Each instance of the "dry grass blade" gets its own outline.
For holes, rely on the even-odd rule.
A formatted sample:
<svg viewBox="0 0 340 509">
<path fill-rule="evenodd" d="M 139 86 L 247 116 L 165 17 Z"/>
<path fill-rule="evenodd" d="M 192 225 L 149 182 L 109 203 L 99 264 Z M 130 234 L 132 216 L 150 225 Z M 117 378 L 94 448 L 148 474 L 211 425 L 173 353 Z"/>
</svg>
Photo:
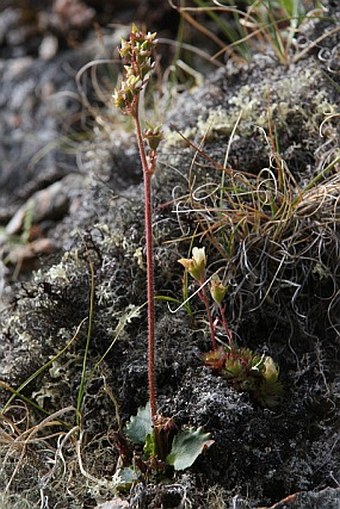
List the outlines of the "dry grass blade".
<svg viewBox="0 0 340 509">
<path fill-rule="evenodd" d="M 29 421 L 28 416 L 28 411 L 27 407 L 23 407 L 24 413 L 24 418 L 22 418 L 16 423 L 7 416 L 2 416 L 2 423 L 10 427 L 10 432 L 3 430 L 2 437 L 5 437 L 7 450 L 2 461 L 1 473 L 8 475 L 8 463 L 13 463 L 12 459 L 15 458 L 14 465 L 4 492 L 8 492 L 17 474 L 24 462 L 25 454 L 34 444 L 48 452 L 53 454 L 52 446 L 53 440 L 63 434 L 64 430 L 51 433 L 47 432 L 51 428 L 63 426 L 59 418 L 65 414 L 76 410 L 71 406 L 55 412 L 37 424 L 27 428 L 22 431 L 20 426 L 24 423 L 27 427 Z M 6 413 L 13 413 L 14 407 L 9 407 Z M 41 436 L 36 437 L 37 433 L 42 433 Z"/>
<path fill-rule="evenodd" d="M 316 216 L 318 221 L 326 221 L 327 223 L 335 221 L 340 221 L 340 209 L 339 205 L 340 195 L 340 174 L 336 174 L 327 180 L 305 192 L 301 200 L 298 204 L 296 209 L 296 213 L 301 216 L 310 217 Z"/>
<path fill-rule="evenodd" d="M 339 266 L 336 261 L 340 250 L 339 228 L 340 224 L 340 178 L 335 160 L 331 164 L 302 189 L 278 154 L 272 151 L 267 168 L 263 168 L 257 175 L 225 168 L 217 162 L 213 168 L 213 160 L 204 150 L 202 145 L 198 147 L 188 141 L 195 151 L 187 200 L 182 196 L 175 211 L 179 217 L 187 216 L 193 225 L 199 225 L 199 230 L 191 234 L 210 243 L 215 253 L 214 270 L 224 267 L 229 287 L 229 305 L 230 319 L 241 324 L 246 309 L 251 313 L 260 312 L 276 320 L 295 319 L 303 329 L 310 332 L 313 313 L 328 317 L 328 325 L 336 329 L 334 313 L 338 305 L 340 287 Z M 201 166 L 206 168 L 206 160 L 212 165 L 210 181 L 199 185 L 196 176 Z M 219 181 L 213 178 L 214 172 L 219 175 L 221 170 L 224 178 Z M 312 292 L 313 299 L 306 299 L 307 292 Z"/>
</svg>

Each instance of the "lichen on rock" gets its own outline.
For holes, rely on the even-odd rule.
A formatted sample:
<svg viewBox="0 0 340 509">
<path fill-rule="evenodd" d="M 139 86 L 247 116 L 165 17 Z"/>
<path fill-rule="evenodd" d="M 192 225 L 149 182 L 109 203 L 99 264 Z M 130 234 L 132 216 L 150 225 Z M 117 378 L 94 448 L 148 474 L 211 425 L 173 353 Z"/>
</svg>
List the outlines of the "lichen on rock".
<svg viewBox="0 0 340 509">
<path fill-rule="evenodd" d="M 223 70 L 193 93 L 184 93 L 168 116 L 154 183 L 155 290 L 157 297 L 157 371 L 159 403 L 165 415 L 173 415 L 180 426 L 204 426 L 216 442 L 187 473 L 174 475 L 169 484 L 155 481 L 136 484 L 128 495 L 132 507 L 149 508 L 165 503 L 172 508 L 186 496 L 193 508 L 202 509 L 219 498 L 226 505 L 238 499 L 246 507 L 268 506 L 299 490 L 306 493 L 295 497 L 295 508 L 322 499 L 327 490 L 329 508 L 340 500 L 335 478 L 339 465 L 335 433 L 339 416 L 338 327 L 340 277 L 338 260 L 339 232 L 339 168 L 336 164 L 308 190 L 281 237 L 260 236 L 253 245 L 246 244 L 255 234 L 244 235 L 244 246 L 250 249 L 248 259 L 237 240 L 234 254 L 229 256 L 223 243 L 233 230 L 227 220 L 214 230 L 217 221 L 210 197 L 230 185 L 231 179 L 246 172 L 245 190 L 268 168 L 276 172 L 272 157 L 284 162 L 296 197 L 339 156 L 336 90 L 316 49 L 286 68 L 261 55 L 253 63 Z M 4 292 L 0 336 L 3 347 L 0 354 L 1 404 L 10 398 L 8 387 L 16 388 L 74 339 L 64 353 L 22 390 L 25 400 L 6 412 L 5 432 L 15 429 L 17 439 L 27 436 L 24 423 L 28 414 L 41 438 L 22 459 L 14 441 L 0 446 L 1 467 L 0 482 L 4 488 L 19 465 L 12 484 L 13 500 L 4 495 L 5 503 L 16 505 L 15 493 L 21 491 L 33 508 L 40 503 L 40 489 L 54 507 L 61 503 L 68 507 L 95 506 L 113 495 L 95 479 L 112 479 L 119 456 L 112 443 L 112 435 L 147 399 L 147 389 L 144 242 L 142 191 L 135 147 L 130 137 L 116 135 L 114 151 L 105 138 L 105 150 L 101 151 L 99 131 L 96 139 L 79 141 L 91 177 L 81 182 L 75 205 L 48 233 L 58 242 L 59 250 L 23 283 L 11 283 Z M 188 315 L 182 307 L 177 313 L 163 298 L 182 299 L 182 272 L 176 260 L 187 256 L 193 234 L 204 242 L 213 266 L 230 272 L 230 290 L 226 297 L 228 318 L 240 344 L 269 355 L 279 363 L 285 393 L 280 408 L 267 410 L 204 367 L 200 355 L 209 349 L 209 335 L 200 305 Z M 77 422 L 76 406 L 90 319 L 92 328 L 86 370 L 86 389 L 82 409 L 82 459 L 87 479 L 74 467 L 80 462 L 72 433 L 67 434 Z M 29 407 L 31 398 L 50 415 L 63 409 L 73 409 L 58 417 L 64 421 L 55 442 L 48 442 L 48 433 L 38 425 L 47 416 Z M 336 34 L 321 42 L 327 48 L 336 45 Z M 288 251 L 284 273 L 280 273 L 282 251 Z M 290 242 L 299 227 L 303 231 L 298 243 Z M 220 185 L 223 165 L 231 170 Z M 88 313 L 93 288 L 93 317 Z M 19 486 L 25 476 L 30 479 L 30 486 Z M 312 250 L 314 245 L 322 248 L 319 254 Z M 302 240 L 305 233 L 312 246 Z M 128 170 L 124 181 L 124 164 Z"/>
</svg>

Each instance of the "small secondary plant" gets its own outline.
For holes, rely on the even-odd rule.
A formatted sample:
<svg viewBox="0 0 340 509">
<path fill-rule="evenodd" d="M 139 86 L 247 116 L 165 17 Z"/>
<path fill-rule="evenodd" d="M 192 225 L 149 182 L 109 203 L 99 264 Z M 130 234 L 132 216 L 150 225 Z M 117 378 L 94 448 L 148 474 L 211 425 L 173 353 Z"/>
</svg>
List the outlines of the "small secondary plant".
<svg viewBox="0 0 340 509">
<path fill-rule="evenodd" d="M 214 442 L 200 429 L 196 430 L 190 429 L 176 433 L 177 430 L 172 418 L 164 417 L 158 413 L 156 395 L 155 358 L 155 326 L 154 293 L 153 237 L 152 226 L 152 203 L 151 182 L 156 166 L 157 149 L 162 137 L 160 126 L 143 129 L 139 109 L 141 92 L 145 89 L 155 65 L 152 54 L 157 42 L 156 33 L 147 33 L 138 29 L 137 25 L 133 25 L 128 40 L 123 39 L 119 52 L 124 65 L 124 77 L 117 87 L 113 95 L 113 100 L 116 107 L 133 119 L 143 173 L 147 275 L 147 287 L 148 355 L 148 381 L 149 403 L 146 407 L 140 408 L 136 416 L 132 417 L 126 427 L 126 434 L 133 443 L 139 444 L 145 443 L 139 470 L 143 471 L 147 462 L 155 464 L 165 463 L 173 465 L 176 470 L 190 467 L 202 450 L 210 446 Z M 129 478 L 129 473 L 124 470 L 118 474 Z"/>
<path fill-rule="evenodd" d="M 214 373 L 222 375 L 238 390 L 250 393 L 253 398 L 263 406 L 272 407 L 278 405 L 282 392 L 282 386 L 278 379 L 280 374 L 278 368 L 270 356 L 256 354 L 247 348 L 237 346 L 227 322 L 225 314 L 225 307 L 222 303 L 227 292 L 227 287 L 215 273 L 210 279 L 206 279 L 206 268 L 207 258 L 204 248 L 193 247 L 191 259 L 182 258 L 178 261 L 186 270 L 199 286 L 198 295 L 205 307 L 209 322 L 212 344 L 212 350 L 202 356 L 204 363 L 212 369 Z M 216 328 L 221 323 L 227 341 L 226 345 L 217 347 L 216 334 Z M 210 294 L 217 310 L 217 315 L 215 319 L 211 310 L 206 288 L 208 281 L 210 285 Z"/>
</svg>

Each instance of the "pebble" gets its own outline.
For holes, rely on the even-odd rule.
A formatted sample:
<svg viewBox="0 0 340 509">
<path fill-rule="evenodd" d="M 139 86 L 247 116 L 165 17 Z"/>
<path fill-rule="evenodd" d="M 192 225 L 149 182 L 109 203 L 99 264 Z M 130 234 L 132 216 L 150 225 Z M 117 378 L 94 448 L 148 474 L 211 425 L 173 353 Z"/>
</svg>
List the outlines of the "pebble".
<svg viewBox="0 0 340 509">
<path fill-rule="evenodd" d="M 17 211 L 8 223 L 5 229 L 7 235 L 12 235 L 20 233 L 24 227 L 25 217 L 29 215 L 27 220 L 31 224 L 36 224 L 47 219 L 57 219 L 63 216 L 68 211 L 70 200 L 68 191 L 71 185 L 78 176 L 71 174 L 41 190 L 34 193 Z"/>
</svg>

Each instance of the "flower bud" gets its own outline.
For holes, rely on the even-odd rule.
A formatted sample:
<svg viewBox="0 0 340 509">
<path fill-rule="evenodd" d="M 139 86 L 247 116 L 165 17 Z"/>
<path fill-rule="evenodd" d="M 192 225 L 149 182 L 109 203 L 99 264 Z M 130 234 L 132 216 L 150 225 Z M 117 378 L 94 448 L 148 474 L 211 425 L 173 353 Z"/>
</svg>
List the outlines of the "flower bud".
<svg viewBox="0 0 340 509">
<path fill-rule="evenodd" d="M 144 133 L 144 137 L 146 140 L 149 146 L 152 151 L 156 151 L 158 147 L 158 146 L 162 139 L 161 126 L 156 126 L 158 127 L 147 129 Z"/>
<path fill-rule="evenodd" d="M 279 372 L 277 366 L 273 360 L 270 356 L 266 356 L 264 360 L 263 368 L 262 374 L 266 381 L 271 382 L 275 382 L 278 380 Z"/>
<path fill-rule="evenodd" d="M 227 287 L 222 284 L 222 282 L 217 274 L 211 278 L 210 287 L 210 292 L 213 299 L 220 306 L 227 292 Z"/>
<path fill-rule="evenodd" d="M 124 110 L 126 107 L 127 106 L 126 101 L 124 95 L 120 89 L 116 89 L 113 95 L 112 96 L 115 107 L 120 108 L 118 109 Z"/>
</svg>

